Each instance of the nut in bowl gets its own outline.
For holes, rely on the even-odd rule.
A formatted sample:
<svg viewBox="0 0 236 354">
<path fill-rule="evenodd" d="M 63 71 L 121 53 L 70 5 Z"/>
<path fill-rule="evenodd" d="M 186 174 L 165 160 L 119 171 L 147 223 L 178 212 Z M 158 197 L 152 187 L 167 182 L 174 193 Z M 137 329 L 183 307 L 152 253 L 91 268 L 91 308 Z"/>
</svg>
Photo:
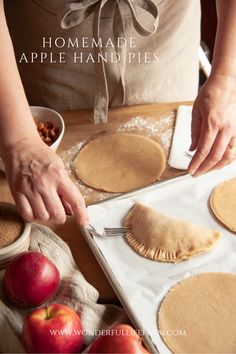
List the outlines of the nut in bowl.
<svg viewBox="0 0 236 354">
<path fill-rule="evenodd" d="M 63 136 L 65 128 L 64 121 L 61 115 L 57 112 L 51 109 L 45 107 L 35 106 L 30 106 L 31 112 L 36 124 L 39 133 L 43 141 L 49 145 L 52 150 L 56 151 L 59 146 Z M 4 167 L 3 162 L 0 157 L 0 170 L 4 171 Z"/>
<path fill-rule="evenodd" d="M 19 214 L 18 214 L 14 205 L 8 203 L 0 202 L 0 269 L 5 268 L 10 260 L 20 253 L 28 250 L 29 246 L 30 238 L 31 224 L 24 221 Z"/>
</svg>

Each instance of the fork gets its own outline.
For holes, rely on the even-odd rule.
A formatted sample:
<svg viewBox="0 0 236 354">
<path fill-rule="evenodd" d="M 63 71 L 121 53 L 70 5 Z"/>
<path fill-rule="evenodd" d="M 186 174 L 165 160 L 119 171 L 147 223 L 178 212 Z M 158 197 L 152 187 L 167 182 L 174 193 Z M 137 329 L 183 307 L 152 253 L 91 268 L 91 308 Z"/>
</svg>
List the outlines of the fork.
<svg viewBox="0 0 236 354">
<path fill-rule="evenodd" d="M 89 225 L 91 229 L 89 231 L 97 236 L 103 236 L 112 237 L 121 236 L 125 236 L 127 232 L 131 229 L 131 227 L 127 227 L 111 228 L 104 228 L 104 232 L 103 234 L 99 234 L 91 224 Z"/>
</svg>

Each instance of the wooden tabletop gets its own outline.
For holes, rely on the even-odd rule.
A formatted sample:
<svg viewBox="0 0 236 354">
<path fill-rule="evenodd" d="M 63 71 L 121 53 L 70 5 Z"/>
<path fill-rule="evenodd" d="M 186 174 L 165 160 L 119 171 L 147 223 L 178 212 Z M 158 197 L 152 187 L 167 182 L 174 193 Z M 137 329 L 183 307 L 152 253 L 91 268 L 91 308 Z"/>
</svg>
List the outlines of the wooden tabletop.
<svg viewBox="0 0 236 354">
<path fill-rule="evenodd" d="M 153 134 L 152 138 L 164 146 L 167 156 L 170 148 L 175 118 L 176 110 L 180 103 L 170 103 L 166 104 L 157 104 L 134 106 L 110 109 L 109 114 L 108 123 L 96 125 L 92 123 L 92 111 L 69 111 L 61 113 L 65 121 L 66 130 L 58 152 L 64 159 L 69 159 L 73 154 L 71 153 L 80 142 L 85 142 L 97 134 L 108 132 L 124 131 L 130 131 L 145 135 L 150 135 L 143 124 L 144 121 L 150 122 L 151 132 Z M 59 225 L 48 224 L 69 246 L 77 264 L 87 280 L 99 290 L 101 301 L 113 303 L 118 302 L 113 291 L 101 269 L 74 221 L 74 217 L 68 217 L 64 225 Z M 0 172 L 0 201 L 12 202 L 13 201 L 9 191 L 6 179 L 4 174 Z M 109 197 L 109 195 L 88 191 L 80 183 L 78 185 L 83 195 L 86 191 L 85 197 L 87 205 L 103 198 Z M 184 172 L 171 169 L 167 167 L 162 178 L 171 178 Z M 143 127 L 136 128 L 140 121 Z M 70 170 L 70 160 L 66 165 Z M 133 125 L 128 123 L 133 121 Z M 76 177 L 71 176 L 73 180 Z"/>
</svg>

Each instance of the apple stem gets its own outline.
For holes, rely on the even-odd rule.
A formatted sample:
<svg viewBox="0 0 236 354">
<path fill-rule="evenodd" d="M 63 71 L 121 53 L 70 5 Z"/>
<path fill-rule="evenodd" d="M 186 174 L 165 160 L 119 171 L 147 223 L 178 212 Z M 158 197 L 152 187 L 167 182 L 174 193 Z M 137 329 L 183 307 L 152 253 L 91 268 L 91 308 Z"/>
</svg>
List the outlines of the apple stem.
<svg viewBox="0 0 236 354">
<path fill-rule="evenodd" d="M 45 306 L 46 312 L 46 320 L 50 319 L 50 315 L 48 310 L 48 306 Z"/>
</svg>

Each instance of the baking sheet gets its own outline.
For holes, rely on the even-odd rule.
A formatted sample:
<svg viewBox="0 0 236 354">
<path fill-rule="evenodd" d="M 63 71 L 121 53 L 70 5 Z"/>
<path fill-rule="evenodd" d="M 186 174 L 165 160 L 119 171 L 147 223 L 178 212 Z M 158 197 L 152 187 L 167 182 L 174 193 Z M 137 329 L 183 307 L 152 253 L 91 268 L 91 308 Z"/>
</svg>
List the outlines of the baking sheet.
<svg viewBox="0 0 236 354">
<path fill-rule="evenodd" d="M 215 171 L 195 179 L 190 176 L 181 177 L 173 181 L 166 182 L 152 187 L 150 191 L 140 192 L 130 197 L 118 200 L 112 200 L 88 207 L 91 224 L 98 232 L 102 232 L 104 227 L 121 227 L 121 221 L 133 204 L 138 201 L 159 209 L 161 211 L 177 217 L 183 218 L 199 225 L 222 230 L 223 237 L 214 250 L 208 253 L 177 264 L 164 263 L 152 261 L 139 256 L 128 246 L 123 238 L 93 237 L 96 244 L 106 261 L 115 277 L 125 296 L 128 306 L 135 315 L 139 329 L 150 336 L 155 345 L 161 354 L 170 353 L 158 334 L 157 325 L 157 313 L 161 300 L 171 286 L 184 278 L 197 273 L 213 271 L 236 272 L 236 236 L 221 226 L 211 214 L 208 204 L 209 197 L 214 187 L 220 182 L 232 177 L 236 176 L 236 162 L 221 170 Z M 172 330 L 182 330 L 173 328 Z"/>
</svg>

